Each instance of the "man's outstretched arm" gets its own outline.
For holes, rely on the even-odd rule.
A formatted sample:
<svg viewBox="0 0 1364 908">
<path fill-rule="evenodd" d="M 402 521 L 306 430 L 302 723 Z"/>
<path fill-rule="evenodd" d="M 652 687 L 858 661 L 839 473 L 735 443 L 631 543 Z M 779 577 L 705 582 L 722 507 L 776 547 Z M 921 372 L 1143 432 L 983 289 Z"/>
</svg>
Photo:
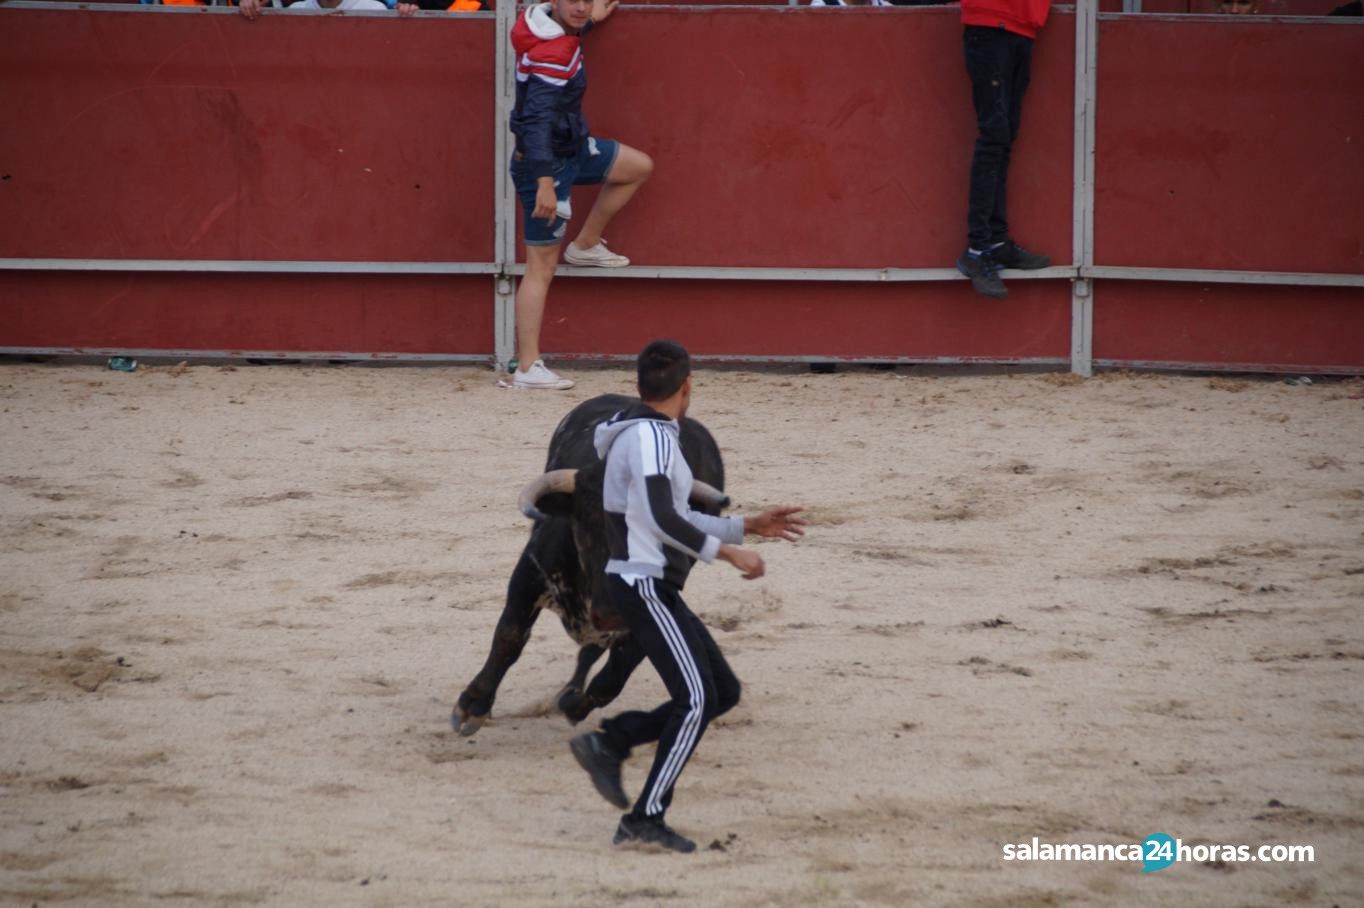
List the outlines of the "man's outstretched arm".
<svg viewBox="0 0 1364 908">
<path fill-rule="evenodd" d="M 643 477 L 648 516 L 661 542 L 707 562 L 714 560 L 721 545 L 721 539 L 710 534 L 676 511 L 673 503 L 671 478 L 665 473 L 655 473 Z"/>
</svg>

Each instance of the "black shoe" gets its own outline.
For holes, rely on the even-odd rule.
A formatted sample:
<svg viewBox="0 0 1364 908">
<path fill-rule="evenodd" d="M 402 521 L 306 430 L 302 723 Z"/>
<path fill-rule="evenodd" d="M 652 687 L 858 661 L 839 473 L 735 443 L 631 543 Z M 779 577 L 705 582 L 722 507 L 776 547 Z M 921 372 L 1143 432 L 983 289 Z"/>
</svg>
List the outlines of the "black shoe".
<svg viewBox="0 0 1364 908">
<path fill-rule="evenodd" d="M 629 801 L 621 782 L 621 771 L 622 757 L 611 749 L 601 732 L 593 732 L 572 738 L 570 748 L 580 766 L 587 771 L 595 788 L 600 795 L 616 807 L 623 809 L 629 806 Z"/>
<path fill-rule="evenodd" d="M 990 298 L 1002 299 L 1007 297 L 1008 292 L 997 273 L 998 267 L 989 253 L 983 252 L 974 254 L 967 250 L 957 260 L 956 267 L 962 274 L 970 278 L 976 291 Z"/>
<path fill-rule="evenodd" d="M 621 819 L 613 840 L 613 845 L 635 844 L 652 845 L 683 853 L 693 852 L 696 848 L 695 842 L 679 834 L 665 824 L 661 816 L 637 818 L 627 813 Z"/>
<path fill-rule="evenodd" d="M 1001 268 L 1025 270 L 1037 270 L 1048 267 L 1052 261 L 1047 256 L 1032 252 L 1018 245 L 1011 240 L 1007 240 L 1002 244 L 990 249 L 988 253 L 993 261 Z"/>
</svg>

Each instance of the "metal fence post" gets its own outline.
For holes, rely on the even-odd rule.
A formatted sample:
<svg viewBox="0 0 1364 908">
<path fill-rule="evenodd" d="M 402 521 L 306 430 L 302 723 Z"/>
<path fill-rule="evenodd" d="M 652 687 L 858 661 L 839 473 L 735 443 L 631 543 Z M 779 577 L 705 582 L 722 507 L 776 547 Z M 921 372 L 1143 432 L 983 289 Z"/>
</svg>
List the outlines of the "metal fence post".
<svg viewBox="0 0 1364 908">
<path fill-rule="evenodd" d="M 494 171 L 495 176 L 493 257 L 499 271 L 494 280 L 494 353 L 495 367 L 499 372 L 505 370 L 515 354 L 515 300 L 516 280 L 512 273 L 516 251 L 515 236 L 515 196 L 508 168 L 509 154 L 509 136 L 508 121 L 514 98 L 514 83 L 509 48 L 510 33 L 519 10 L 515 0 L 502 0 L 496 4 L 494 98 Z"/>
<path fill-rule="evenodd" d="M 1072 257 L 1080 273 L 1072 282 L 1071 372 L 1083 376 L 1091 376 L 1093 363 L 1093 310 L 1094 282 L 1087 277 L 1085 269 L 1094 265 L 1095 110 L 1097 97 L 1097 67 L 1098 11 L 1097 0 L 1077 0 L 1075 28 L 1075 101 Z"/>
</svg>

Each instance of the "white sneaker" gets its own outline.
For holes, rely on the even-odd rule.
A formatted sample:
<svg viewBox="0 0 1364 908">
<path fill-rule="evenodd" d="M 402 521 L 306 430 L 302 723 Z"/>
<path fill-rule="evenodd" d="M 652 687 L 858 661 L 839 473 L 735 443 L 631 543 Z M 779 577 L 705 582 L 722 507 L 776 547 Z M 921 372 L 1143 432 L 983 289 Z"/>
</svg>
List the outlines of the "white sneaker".
<svg viewBox="0 0 1364 908">
<path fill-rule="evenodd" d="M 567 390 L 574 387 L 575 382 L 558 376 L 544 365 L 542 360 L 535 360 L 527 371 L 516 371 L 509 380 L 499 380 L 498 385 L 504 388 L 539 390 Z"/>
<path fill-rule="evenodd" d="M 631 262 L 628 258 L 610 251 L 607 247 L 603 237 L 595 246 L 584 250 L 578 248 L 574 242 L 569 242 L 564 250 L 563 257 L 568 264 L 579 266 L 590 266 L 611 268 L 628 266 Z"/>
</svg>

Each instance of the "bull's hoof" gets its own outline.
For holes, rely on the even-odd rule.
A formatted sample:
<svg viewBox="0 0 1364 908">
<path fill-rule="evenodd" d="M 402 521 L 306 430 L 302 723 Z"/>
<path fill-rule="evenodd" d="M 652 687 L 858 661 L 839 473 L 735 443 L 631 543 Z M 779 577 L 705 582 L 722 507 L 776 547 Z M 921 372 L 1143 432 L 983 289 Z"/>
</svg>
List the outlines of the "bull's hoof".
<svg viewBox="0 0 1364 908">
<path fill-rule="evenodd" d="M 485 723 L 488 718 L 487 714 L 475 716 L 466 713 L 457 705 L 451 712 L 451 723 L 453 730 L 463 737 L 469 737 L 475 734 Z"/>
<path fill-rule="evenodd" d="M 588 716 L 595 707 L 592 702 L 581 689 L 571 686 L 566 686 L 561 692 L 557 701 L 557 708 L 568 720 L 571 724 L 576 725 Z"/>
</svg>

